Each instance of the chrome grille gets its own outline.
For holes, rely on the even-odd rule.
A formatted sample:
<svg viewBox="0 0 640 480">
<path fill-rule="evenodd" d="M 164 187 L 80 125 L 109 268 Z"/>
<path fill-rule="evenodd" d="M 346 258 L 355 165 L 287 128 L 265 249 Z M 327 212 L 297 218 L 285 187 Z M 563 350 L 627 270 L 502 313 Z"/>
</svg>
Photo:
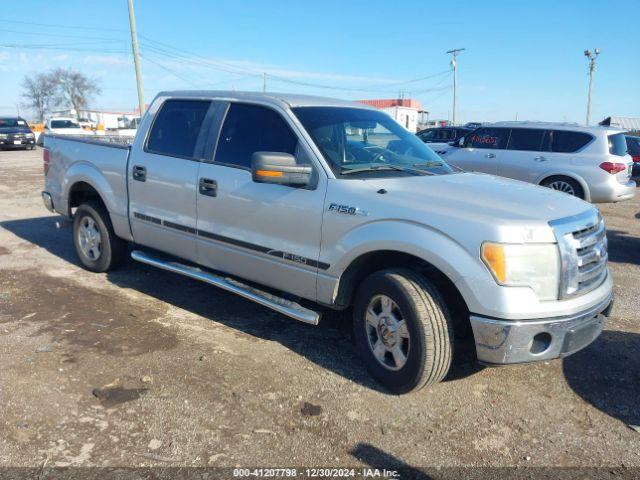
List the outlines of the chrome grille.
<svg viewBox="0 0 640 480">
<path fill-rule="evenodd" d="M 606 232 L 603 221 L 596 225 L 585 231 L 574 232 L 573 236 L 576 242 L 576 252 L 578 256 L 578 286 L 577 293 L 589 291 L 601 284 L 606 274 L 607 258 L 608 260 Z"/>
<path fill-rule="evenodd" d="M 554 229 L 560 251 L 562 267 L 560 293 L 560 298 L 566 298 L 586 293 L 598 287 L 605 280 L 607 273 L 607 240 L 604 222 L 598 212 L 594 210 L 577 216 L 550 222 L 550 224 Z"/>
</svg>

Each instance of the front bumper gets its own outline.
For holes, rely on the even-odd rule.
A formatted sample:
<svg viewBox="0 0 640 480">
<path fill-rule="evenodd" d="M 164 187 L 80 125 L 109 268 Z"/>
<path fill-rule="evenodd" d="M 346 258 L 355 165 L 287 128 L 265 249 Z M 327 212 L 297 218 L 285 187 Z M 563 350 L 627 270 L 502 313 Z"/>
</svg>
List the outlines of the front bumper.
<svg viewBox="0 0 640 480">
<path fill-rule="evenodd" d="M 30 138 L 22 137 L 20 138 L 14 138 L 0 139 L 0 148 L 22 148 L 31 146 L 35 146 L 35 138 Z"/>
<path fill-rule="evenodd" d="M 470 318 L 475 340 L 478 360 L 486 364 L 498 365 L 524 363 L 546 360 L 568 356 L 589 345 L 600 335 L 606 318 L 609 314 L 613 300 L 613 292 L 605 300 L 587 310 L 571 316 L 534 320 L 523 320 L 513 321 L 494 319 L 473 315 Z"/>
</svg>

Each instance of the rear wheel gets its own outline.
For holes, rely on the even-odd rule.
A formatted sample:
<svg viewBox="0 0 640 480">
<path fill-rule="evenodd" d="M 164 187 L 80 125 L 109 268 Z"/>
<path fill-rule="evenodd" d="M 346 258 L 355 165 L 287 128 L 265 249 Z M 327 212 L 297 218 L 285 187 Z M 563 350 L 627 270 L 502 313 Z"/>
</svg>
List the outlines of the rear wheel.
<svg viewBox="0 0 640 480">
<path fill-rule="evenodd" d="M 106 272 L 116 267 L 123 262 L 126 255 L 126 242 L 115 235 L 108 212 L 103 205 L 97 202 L 90 202 L 79 205 L 74 216 L 73 231 L 74 245 L 78 256 L 85 269 L 96 272 Z"/>
<path fill-rule="evenodd" d="M 412 270 L 395 269 L 376 272 L 364 280 L 357 293 L 354 308 L 354 336 L 359 351 L 373 377 L 395 393 L 404 393 L 441 381 L 450 370 L 453 348 L 453 334 L 447 308 L 437 290 L 422 276 Z"/>
<path fill-rule="evenodd" d="M 579 183 L 575 180 L 569 177 L 563 176 L 554 176 L 546 179 L 541 183 L 541 185 L 579 198 L 584 200 L 584 193 L 583 189 Z"/>
</svg>

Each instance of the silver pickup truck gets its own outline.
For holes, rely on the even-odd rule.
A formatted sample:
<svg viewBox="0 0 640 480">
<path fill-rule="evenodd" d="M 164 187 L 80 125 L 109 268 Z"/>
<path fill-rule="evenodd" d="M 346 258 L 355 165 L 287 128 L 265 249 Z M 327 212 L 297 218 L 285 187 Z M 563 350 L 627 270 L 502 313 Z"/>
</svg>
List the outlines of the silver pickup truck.
<svg viewBox="0 0 640 480">
<path fill-rule="evenodd" d="M 444 379 L 451 365 L 455 337 L 472 333 L 479 362 L 496 365 L 530 362 L 566 356 L 590 344 L 600 333 L 612 304 L 612 279 L 607 267 L 607 242 L 604 224 L 596 207 L 553 190 L 485 174 L 466 173 L 449 166 L 417 138 L 380 111 L 345 101 L 296 95 L 198 91 L 161 92 L 152 103 L 131 146 L 48 135 L 44 149 L 45 189 L 42 195 L 46 208 L 73 220 L 73 239 L 80 262 L 90 271 L 106 272 L 124 261 L 131 244 L 133 260 L 210 283 L 309 324 L 318 324 L 321 310 L 352 308 L 355 343 L 371 374 L 393 392 L 406 392 Z"/>
</svg>

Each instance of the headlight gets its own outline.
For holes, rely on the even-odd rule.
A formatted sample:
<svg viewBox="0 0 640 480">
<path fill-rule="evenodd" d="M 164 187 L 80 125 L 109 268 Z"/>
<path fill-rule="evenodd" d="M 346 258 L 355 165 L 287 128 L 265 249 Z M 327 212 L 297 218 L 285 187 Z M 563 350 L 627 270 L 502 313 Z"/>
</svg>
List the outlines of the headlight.
<svg viewBox="0 0 640 480">
<path fill-rule="evenodd" d="M 481 253 L 482 259 L 487 266 L 498 283 L 505 286 L 526 286 L 531 288 L 537 295 L 540 300 L 554 300 L 558 299 L 560 269 L 560 262 L 558 249 L 556 244 L 504 244 L 485 242 L 482 246 Z"/>
<path fill-rule="evenodd" d="M 8 135 L 6 134 L 0 134 L 0 139 L 4 139 L 8 138 Z"/>
<path fill-rule="evenodd" d="M 35 134 L 34 136 L 34 133 L 28 132 L 30 133 L 26 133 L 26 137 L 29 138 L 34 138 Z"/>
</svg>

